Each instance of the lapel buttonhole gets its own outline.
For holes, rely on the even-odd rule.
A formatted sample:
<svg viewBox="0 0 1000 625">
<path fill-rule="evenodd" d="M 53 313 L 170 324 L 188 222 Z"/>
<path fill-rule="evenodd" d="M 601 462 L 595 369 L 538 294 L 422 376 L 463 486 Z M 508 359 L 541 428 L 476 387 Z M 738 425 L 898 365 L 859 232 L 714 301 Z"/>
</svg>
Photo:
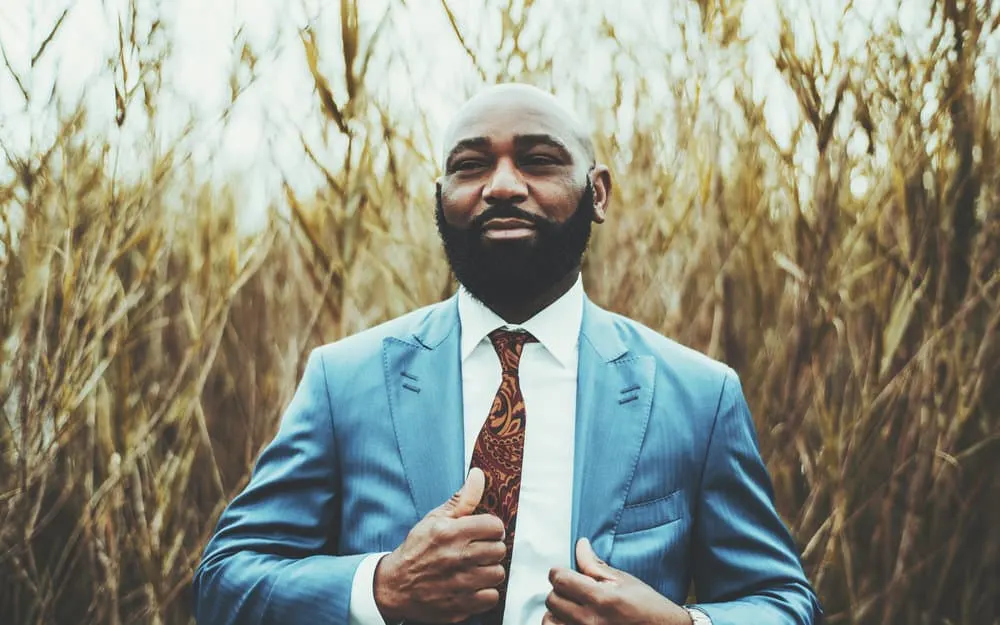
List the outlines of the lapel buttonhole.
<svg viewBox="0 0 1000 625">
<path fill-rule="evenodd" d="M 640 388 L 639 384 L 634 384 L 621 390 L 620 395 L 619 404 L 622 405 L 635 401 L 639 396 L 638 392 Z"/>
<path fill-rule="evenodd" d="M 421 389 L 417 386 L 407 381 L 417 382 L 418 380 L 417 376 L 415 376 L 405 371 L 401 371 L 401 376 L 404 380 L 402 384 L 402 387 L 407 390 L 416 393 L 420 393 Z"/>
</svg>

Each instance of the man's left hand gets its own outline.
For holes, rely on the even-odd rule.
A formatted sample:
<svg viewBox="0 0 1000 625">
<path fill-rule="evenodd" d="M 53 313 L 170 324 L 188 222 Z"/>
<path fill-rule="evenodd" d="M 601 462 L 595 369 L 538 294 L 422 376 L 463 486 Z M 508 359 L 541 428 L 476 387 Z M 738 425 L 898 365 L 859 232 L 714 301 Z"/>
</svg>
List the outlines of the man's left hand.
<svg viewBox="0 0 1000 625">
<path fill-rule="evenodd" d="M 611 567 L 597 557 L 586 538 L 579 540 L 576 546 L 577 563 L 579 572 L 563 568 L 554 568 L 550 571 L 549 578 L 553 588 L 546 601 L 547 611 L 542 621 L 543 625 L 586 625 L 609 624 L 624 625 L 654 623 L 666 625 L 691 625 L 692 621 L 686 610 L 671 601 L 643 582 L 629 574 Z"/>
</svg>

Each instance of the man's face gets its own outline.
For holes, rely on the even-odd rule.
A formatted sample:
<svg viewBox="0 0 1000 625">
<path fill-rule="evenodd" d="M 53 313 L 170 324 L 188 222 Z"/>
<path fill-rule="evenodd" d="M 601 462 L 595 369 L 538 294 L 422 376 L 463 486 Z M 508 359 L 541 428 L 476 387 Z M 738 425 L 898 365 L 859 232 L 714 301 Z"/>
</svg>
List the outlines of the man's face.
<svg viewBox="0 0 1000 625">
<path fill-rule="evenodd" d="M 590 235 L 591 223 L 604 215 L 595 210 L 594 190 L 589 175 L 589 159 L 571 125 L 543 103 L 521 101 L 510 97 L 468 108 L 453 127 L 447 151 L 444 174 L 439 181 L 436 216 L 445 251 L 456 277 L 474 297 L 486 303 L 531 301 L 578 268 Z"/>
</svg>

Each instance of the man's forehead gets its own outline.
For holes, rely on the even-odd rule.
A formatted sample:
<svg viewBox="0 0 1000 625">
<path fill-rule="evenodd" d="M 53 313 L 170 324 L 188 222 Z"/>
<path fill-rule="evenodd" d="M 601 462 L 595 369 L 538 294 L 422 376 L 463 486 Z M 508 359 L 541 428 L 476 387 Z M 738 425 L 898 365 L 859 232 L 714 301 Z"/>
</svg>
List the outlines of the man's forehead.
<svg viewBox="0 0 1000 625">
<path fill-rule="evenodd" d="M 454 120 L 447 137 L 446 144 L 449 148 L 462 141 L 477 138 L 485 138 L 495 142 L 523 135 L 549 135 L 567 143 L 573 139 L 573 134 L 568 123 L 557 114 L 550 110 L 535 106 L 529 102 L 505 101 L 507 102 L 493 102 L 463 110 Z"/>
<path fill-rule="evenodd" d="M 586 155 L 589 140 L 575 116 L 550 94 L 535 88 L 522 85 L 505 85 L 491 88 L 474 97 L 463 106 L 453 120 L 445 135 L 444 150 L 446 156 L 459 143 L 471 140 L 486 139 L 493 143 L 512 141 L 520 136 L 548 136 L 573 150 L 582 149 Z"/>
</svg>

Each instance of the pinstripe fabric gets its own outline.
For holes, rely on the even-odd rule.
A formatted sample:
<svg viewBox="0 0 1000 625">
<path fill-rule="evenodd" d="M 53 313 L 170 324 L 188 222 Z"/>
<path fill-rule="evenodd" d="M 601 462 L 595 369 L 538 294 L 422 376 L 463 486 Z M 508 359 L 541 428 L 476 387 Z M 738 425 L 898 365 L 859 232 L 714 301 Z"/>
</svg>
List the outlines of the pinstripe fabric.
<svg viewBox="0 0 1000 625">
<path fill-rule="evenodd" d="M 225 510 L 195 574 L 193 586 L 198 623 L 218 625 L 347 624 L 352 578 L 364 554 L 394 549 L 422 516 L 445 500 L 462 485 L 464 457 L 459 332 L 454 298 L 316 350 L 311 356 L 277 434 L 261 455 L 247 487 Z M 770 482 L 758 452 L 753 424 L 736 375 L 728 368 L 628 320 L 586 303 L 580 340 L 574 474 L 573 540 L 586 535 L 605 562 L 635 575 L 678 604 L 683 602 L 692 581 L 701 607 L 716 625 L 745 623 L 806 624 L 817 622 L 820 606 L 802 571 L 795 546 L 773 506 Z"/>
</svg>

